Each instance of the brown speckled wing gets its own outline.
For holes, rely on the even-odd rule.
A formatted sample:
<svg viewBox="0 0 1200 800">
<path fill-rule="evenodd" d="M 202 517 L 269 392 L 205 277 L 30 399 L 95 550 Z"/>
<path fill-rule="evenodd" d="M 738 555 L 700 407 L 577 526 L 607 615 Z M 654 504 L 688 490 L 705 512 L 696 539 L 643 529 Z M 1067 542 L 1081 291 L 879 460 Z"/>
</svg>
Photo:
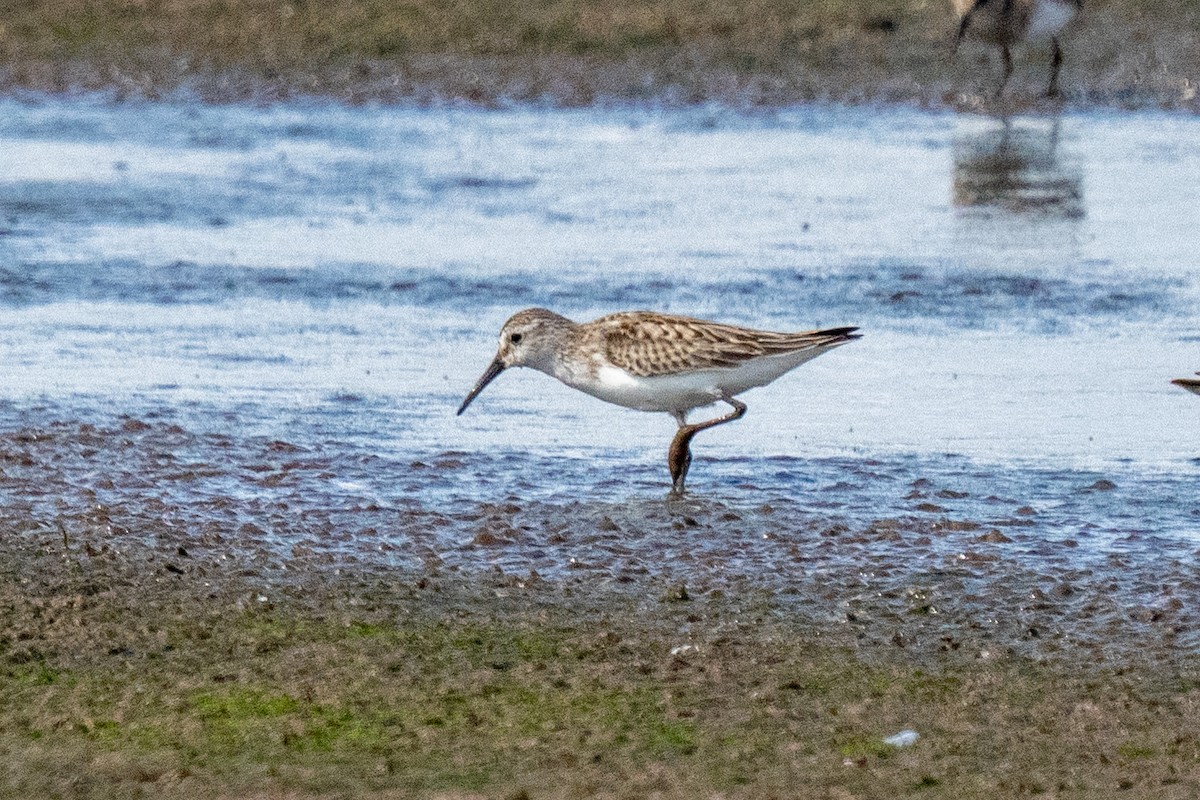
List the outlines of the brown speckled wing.
<svg viewBox="0 0 1200 800">
<path fill-rule="evenodd" d="M 597 337 L 609 362 L 636 376 L 654 376 L 709 369 L 732 368 L 752 358 L 840 344 L 853 338 L 853 327 L 795 333 L 780 333 L 754 330 L 654 312 L 625 312 L 604 317 L 586 325 L 589 335 Z"/>
</svg>

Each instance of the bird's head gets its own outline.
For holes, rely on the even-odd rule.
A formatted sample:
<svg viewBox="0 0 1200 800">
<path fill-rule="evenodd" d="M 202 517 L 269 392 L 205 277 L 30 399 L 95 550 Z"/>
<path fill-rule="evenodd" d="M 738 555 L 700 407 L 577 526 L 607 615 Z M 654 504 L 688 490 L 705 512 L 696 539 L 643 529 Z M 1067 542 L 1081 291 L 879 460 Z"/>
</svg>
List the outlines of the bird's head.
<svg viewBox="0 0 1200 800">
<path fill-rule="evenodd" d="M 498 350 L 493 360 L 464 400 L 457 412 L 460 416 L 486 386 L 507 368 L 524 366 L 549 371 L 555 359 L 560 339 L 575 324 L 566 318 L 545 309 L 532 308 L 516 313 L 506 321 L 500 332 Z"/>
</svg>

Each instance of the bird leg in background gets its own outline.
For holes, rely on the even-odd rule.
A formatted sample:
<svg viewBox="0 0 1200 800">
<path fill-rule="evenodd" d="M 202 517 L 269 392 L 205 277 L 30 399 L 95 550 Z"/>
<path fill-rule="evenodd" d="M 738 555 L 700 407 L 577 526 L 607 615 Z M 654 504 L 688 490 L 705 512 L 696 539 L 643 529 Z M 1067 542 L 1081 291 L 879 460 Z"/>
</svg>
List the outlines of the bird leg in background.
<svg viewBox="0 0 1200 800">
<path fill-rule="evenodd" d="M 987 4 L 991 0 L 977 0 L 974 4 L 963 16 L 960 22 L 952 50 L 952 55 L 956 54 L 971 22 L 973 16 L 977 9 Z"/>
<path fill-rule="evenodd" d="M 999 86 L 996 91 L 995 95 L 997 99 L 1001 97 L 1006 86 L 1010 79 L 1013 72 L 1013 62 L 1010 47 L 1006 44 L 1001 46 L 1003 65 L 1003 75 Z"/>
<path fill-rule="evenodd" d="M 670 445 L 668 452 L 668 465 L 673 483 L 671 497 L 678 497 L 684 495 L 684 483 L 691 461 L 690 443 L 695 434 L 702 430 L 739 419 L 746 413 L 747 405 L 727 395 L 722 399 L 735 409 L 727 415 L 703 422 L 689 425 L 682 422 Z"/>
<path fill-rule="evenodd" d="M 1053 48 L 1051 66 L 1051 76 L 1049 86 L 1047 92 L 1047 97 L 1055 98 L 1060 96 L 1058 85 L 1058 79 L 1060 70 L 1063 60 L 1063 56 L 1059 41 L 1057 37 L 1052 37 L 1052 44 Z"/>
</svg>

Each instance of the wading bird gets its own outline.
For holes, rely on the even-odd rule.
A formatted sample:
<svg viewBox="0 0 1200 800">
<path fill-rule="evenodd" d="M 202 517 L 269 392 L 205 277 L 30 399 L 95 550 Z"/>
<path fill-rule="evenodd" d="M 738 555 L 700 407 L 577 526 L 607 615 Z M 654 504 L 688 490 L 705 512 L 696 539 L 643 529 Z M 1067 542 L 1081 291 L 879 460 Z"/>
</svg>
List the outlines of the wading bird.
<svg viewBox="0 0 1200 800">
<path fill-rule="evenodd" d="M 1049 38 L 1052 45 L 1051 71 L 1047 97 L 1059 96 L 1058 77 L 1063 57 L 1058 35 L 1062 30 L 1082 9 L 1082 0 L 953 0 L 954 7 L 960 18 L 953 49 L 956 54 L 964 36 L 969 36 L 1000 47 L 1004 66 L 1004 73 L 996 94 L 997 98 L 1002 93 L 1013 71 L 1011 48 L 1022 41 L 1037 42 Z"/>
<path fill-rule="evenodd" d="M 550 375 L 569 386 L 611 403 L 639 410 L 671 413 L 680 425 L 668 451 L 668 464 L 673 483 L 672 495 L 681 496 L 691 459 L 690 443 L 696 432 L 742 418 L 748 407 L 734 397 L 751 388 L 767 385 L 787 372 L 833 348 L 859 338 L 853 326 L 794 333 L 769 332 L 647 311 L 615 313 L 581 325 L 546 309 L 534 308 L 515 313 L 502 327 L 497 354 L 457 410 L 460 416 L 491 381 L 508 367 L 527 366 Z M 724 416 L 694 424 L 687 424 L 688 411 L 722 401 L 734 409 Z"/>
</svg>

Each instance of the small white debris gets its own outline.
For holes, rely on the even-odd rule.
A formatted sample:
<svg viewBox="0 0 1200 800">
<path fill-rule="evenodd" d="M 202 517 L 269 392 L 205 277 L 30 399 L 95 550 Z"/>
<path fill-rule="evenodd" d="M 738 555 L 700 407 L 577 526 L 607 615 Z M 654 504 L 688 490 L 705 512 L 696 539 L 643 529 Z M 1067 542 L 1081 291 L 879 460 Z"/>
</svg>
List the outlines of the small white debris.
<svg viewBox="0 0 1200 800">
<path fill-rule="evenodd" d="M 260 594 L 256 598 L 258 602 L 263 603 L 268 602 L 268 597 Z"/>
<path fill-rule="evenodd" d="M 898 748 L 909 746 L 916 743 L 920 737 L 916 731 L 910 729 L 906 729 L 886 738 L 882 741 L 888 745 Z"/>
<path fill-rule="evenodd" d="M 694 652 L 699 652 L 699 647 L 692 644 L 684 644 L 672 648 L 669 652 L 673 656 L 679 656 Z"/>
</svg>

